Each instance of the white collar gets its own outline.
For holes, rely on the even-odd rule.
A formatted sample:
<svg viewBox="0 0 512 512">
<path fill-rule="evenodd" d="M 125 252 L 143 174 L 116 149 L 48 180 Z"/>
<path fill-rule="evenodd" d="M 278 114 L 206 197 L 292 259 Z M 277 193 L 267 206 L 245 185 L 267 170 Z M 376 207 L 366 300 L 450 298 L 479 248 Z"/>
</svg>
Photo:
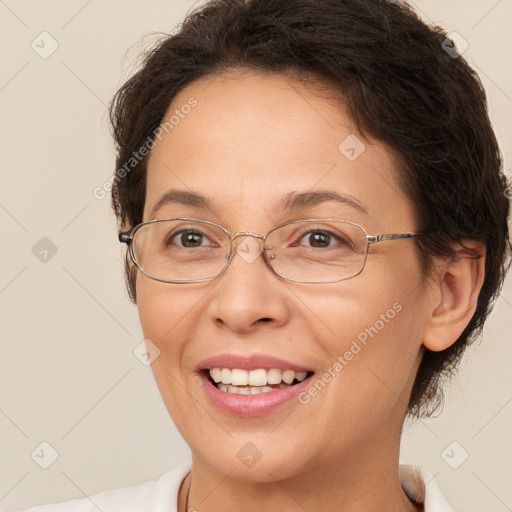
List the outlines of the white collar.
<svg viewBox="0 0 512 512">
<path fill-rule="evenodd" d="M 438 486 L 433 476 L 425 470 L 419 467 L 411 465 L 399 464 L 399 472 L 401 485 L 404 491 L 411 500 L 417 503 L 423 504 L 425 512 L 454 512 L 452 507 L 449 505 Z"/>
</svg>

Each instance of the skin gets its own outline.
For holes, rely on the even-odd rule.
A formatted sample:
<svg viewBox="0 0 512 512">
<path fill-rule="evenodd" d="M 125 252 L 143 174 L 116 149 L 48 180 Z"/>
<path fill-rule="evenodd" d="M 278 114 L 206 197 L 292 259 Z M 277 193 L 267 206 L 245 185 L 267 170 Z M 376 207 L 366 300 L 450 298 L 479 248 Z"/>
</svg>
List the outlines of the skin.
<svg viewBox="0 0 512 512">
<path fill-rule="evenodd" d="M 215 281 L 195 284 L 169 284 L 158 282 L 138 273 L 136 283 L 139 314 L 144 336 L 157 345 L 161 353 L 151 366 L 165 405 L 192 452 L 193 467 L 180 492 L 179 511 L 192 507 L 201 512 L 236 510 L 241 502 L 245 511 L 277 510 L 368 511 L 422 511 L 402 492 L 397 471 L 401 430 L 411 389 L 424 347 L 440 351 L 455 341 L 472 316 L 483 277 L 483 260 L 460 258 L 451 262 L 438 261 L 431 279 L 423 280 L 413 240 L 382 242 L 371 247 L 364 272 L 352 279 L 332 284 L 289 283 L 272 273 L 261 256 L 250 264 L 236 255 L 227 273 Z M 157 213 L 156 218 L 191 216 L 218 222 L 231 230 L 265 234 L 279 222 L 312 217 L 335 217 L 359 223 L 371 234 L 415 231 L 413 207 L 399 186 L 392 154 L 380 143 L 360 135 L 340 104 L 312 92 L 287 76 L 249 72 L 236 72 L 198 80 L 181 91 L 169 107 L 168 116 L 194 96 L 199 105 L 155 145 L 149 159 L 144 220 L 155 218 L 150 211 L 163 193 L 172 188 L 197 192 L 213 198 L 220 207 L 214 211 L 172 204 Z M 295 401 L 266 416 L 251 419 L 235 417 L 216 409 L 204 394 L 195 370 L 200 360 L 221 353 L 272 355 L 308 368 L 320 377 L 367 327 L 371 326 L 396 302 L 403 308 L 306 406 Z M 327 202 L 299 213 L 284 215 L 276 213 L 274 204 L 289 192 L 330 189 L 357 199 L 368 211 L 367 215 L 341 203 Z M 337 148 L 349 134 L 357 134 L 367 148 L 355 161 L 349 161 Z M 248 441 L 256 446 L 263 456 L 253 467 L 245 467 L 236 454 Z"/>
</svg>

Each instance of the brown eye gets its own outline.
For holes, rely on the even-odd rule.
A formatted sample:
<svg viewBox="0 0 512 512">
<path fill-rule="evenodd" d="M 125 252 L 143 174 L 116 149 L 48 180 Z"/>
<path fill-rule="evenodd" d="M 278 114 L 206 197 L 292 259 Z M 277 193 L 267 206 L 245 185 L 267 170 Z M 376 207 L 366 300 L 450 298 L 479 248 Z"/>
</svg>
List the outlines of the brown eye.
<svg viewBox="0 0 512 512">
<path fill-rule="evenodd" d="M 315 248 L 324 248 L 338 244 L 343 241 L 338 237 L 332 233 L 328 231 L 322 230 L 315 230 L 309 232 L 302 236 L 300 240 L 299 245 L 304 245 L 309 246 Z"/>
<path fill-rule="evenodd" d="M 166 241 L 166 245 L 174 244 L 186 248 L 199 247 L 206 244 L 203 243 L 208 241 L 207 237 L 203 234 L 197 231 L 187 230 L 182 230 L 181 232 L 175 233 L 168 237 Z"/>
</svg>

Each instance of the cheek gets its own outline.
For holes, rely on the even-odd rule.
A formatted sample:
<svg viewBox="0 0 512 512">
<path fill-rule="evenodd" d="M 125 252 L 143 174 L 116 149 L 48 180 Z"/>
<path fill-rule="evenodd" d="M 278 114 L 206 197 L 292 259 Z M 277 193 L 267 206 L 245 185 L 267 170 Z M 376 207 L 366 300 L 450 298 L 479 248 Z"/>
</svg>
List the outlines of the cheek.
<svg viewBox="0 0 512 512">
<path fill-rule="evenodd" d="M 180 343 L 183 338 L 183 333 L 188 328 L 192 328 L 194 318 L 201 307 L 201 302 L 207 291 L 188 287 L 161 283 L 138 273 L 137 282 L 137 304 L 140 322 L 145 337 L 149 338 L 162 349 L 165 345 L 169 347 L 179 347 Z"/>
<path fill-rule="evenodd" d="M 325 363 L 321 374 L 317 376 L 317 389 L 328 389 L 329 401 L 336 404 L 333 413 L 346 423 L 348 417 L 356 418 L 359 410 L 362 416 L 368 414 L 382 417 L 394 408 L 405 410 L 410 384 L 414 378 L 421 353 L 422 331 L 425 327 L 424 292 L 420 284 L 420 275 L 414 262 L 408 267 L 404 261 L 399 273 L 394 265 L 373 274 L 370 270 L 360 282 L 348 281 L 329 294 L 319 295 L 308 303 L 313 310 L 319 311 L 319 319 L 315 324 L 315 338 L 322 351 Z M 325 330 L 324 324 L 329 325 L 329 336 L 322 335 Z"/>
<path fill-rule="evenodd" d="M 186 343 L 194 329 L 197 322 L 197 315 L 201 307 L 201 300 L 205 294 L 194 292 L 190 287 L 184 290 L 176 286 L 170 290 L 168 285 L 150 279 L 141 275 L 137 280 L 138 310 L 140 322 L 145 340 L 149 339 L 159 349 L 159 354 L 150 366 L 164 403 L 179 430 L 183 432 L 184 426 L 191 420 L 190 413 L 189 395 L 182 391 L 188 387 L 184 379 L 183 365 L 185 361 Z"/>
<path fill-rule="evenodd" d="M 180 394 L 175 391 L 186 384 L 183 381 L 184 369 L 182 365 L 186 364 L 187 343 L 197 326 L 198 317 L 201 313 L 203 293 L 195 292 L 189 288 L 185 290 L 175 287 L 170 290 L 168 285 L 143 277 L 137 282 L 139 318 L 145 340 L 149 340 L 157 347 L 159 354 L 151 365 L 154 376 L 168 410 L 176 410 L 177 406 L 176 401 Z"/>
</svg>

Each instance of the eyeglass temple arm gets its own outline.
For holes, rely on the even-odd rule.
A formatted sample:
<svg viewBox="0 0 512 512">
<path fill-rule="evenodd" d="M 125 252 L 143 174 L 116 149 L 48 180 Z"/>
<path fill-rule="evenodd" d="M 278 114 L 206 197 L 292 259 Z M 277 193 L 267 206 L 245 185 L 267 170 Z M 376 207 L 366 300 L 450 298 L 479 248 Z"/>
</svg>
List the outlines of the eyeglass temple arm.
<svg viewBox="0 0 512 512">
<path fill-rule="evenodd" d="M 118 238 L 119 242 L 124 243 L 128 245 L 132 242 L 133 238 L 128 232 L 121 232 L 119 233 L 118 234 Z"/>
<path fill-rule="evenodd" d="M 369 244 L 376 243 L 381 241 L 390 240 L 394 240 L 405 239 L 415 237 L 422 235 L 422 233 L 400 233 L 396 234 L 391 234 L 371 235 L 367 235 L 367 239 Z"/>
</svg>

